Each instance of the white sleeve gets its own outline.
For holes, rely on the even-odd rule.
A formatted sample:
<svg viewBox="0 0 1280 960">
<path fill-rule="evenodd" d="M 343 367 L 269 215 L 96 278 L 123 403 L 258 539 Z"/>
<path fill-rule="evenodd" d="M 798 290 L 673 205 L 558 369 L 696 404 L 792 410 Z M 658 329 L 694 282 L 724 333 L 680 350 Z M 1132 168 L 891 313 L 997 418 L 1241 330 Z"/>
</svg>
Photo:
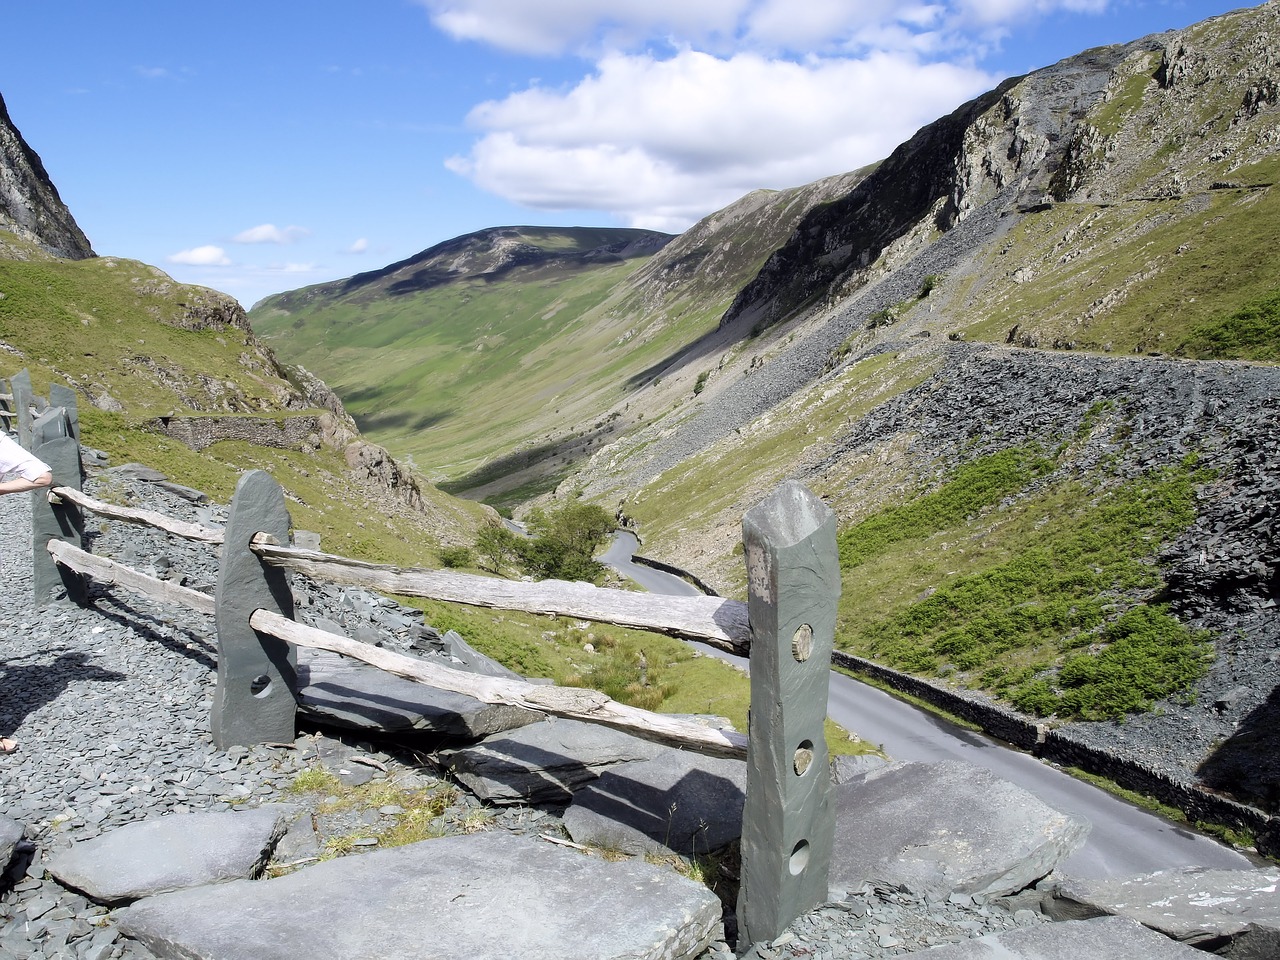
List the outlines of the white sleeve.
<svg viewBox="0 0 1280 960">
<path fill-rule="evenodd" d="M 33 481 L 50 470 L 49 466 L 26 450 L 0 430 L 0 478 L 16 474 L 29 481 Z"/>
</svg>

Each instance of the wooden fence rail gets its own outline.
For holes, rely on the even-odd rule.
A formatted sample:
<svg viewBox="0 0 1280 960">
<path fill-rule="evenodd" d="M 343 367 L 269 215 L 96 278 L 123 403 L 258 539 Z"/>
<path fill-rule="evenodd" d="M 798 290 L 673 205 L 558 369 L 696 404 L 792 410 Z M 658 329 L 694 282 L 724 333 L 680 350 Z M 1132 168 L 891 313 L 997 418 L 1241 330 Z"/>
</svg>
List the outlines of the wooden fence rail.
<svg viewBox="0 0 1280 960">
<path fill-rule="evenodd" d="M 33 570 L 37 602 L 53 598 L 59 578 L 69 599 L 85 603 L 84 578 L 115 584 L 216 618 L 218 675 L 210 724 L 218 747 L 276 741 L 293 736 L 297 702 L 296 647 L 308 647 L 351 657 L 395 675 L 479 700 L 614 727 L 655 742 L 748 761 L 748 786 L 742 846 L 743 883 L 738 905 L 739 929 L 751 943 L 775 938 L 799 914 L 825 898 L 834 820 L 822 726 L 839 581 L 833 515 L 801 484 L 785 483 L 743 518 L 750 604 L 710 597 L 659 597 L 562 581 L 518 582 L 435 570 L 405 569 L 284 546 L 291 529 L 282 489 L 267 473 L 253 470 L 241 477 L 225 531 L 181 521 L 155 512 L 106 503 L 83 494 L 75 393 L 54 384 L 46 412 L 32 421 L 30 380 L 24 371 L 10 381 L 18 427 L 54 467 L 55 488 L 33 502 Z M 485 607 L 575 617 L 702 640 L 751 657 L 752 703 L 766 705 L 746 736 L 617 703 L 600 692 L 467 673 L 365 644 L 296 622 L 286 571 L 392 593 Z M 83 510 L 222 548 L 215 597 L 155 578 L 83 549 Z M 761 632 L 752 643 L 755 620 Z"/>
</svg>

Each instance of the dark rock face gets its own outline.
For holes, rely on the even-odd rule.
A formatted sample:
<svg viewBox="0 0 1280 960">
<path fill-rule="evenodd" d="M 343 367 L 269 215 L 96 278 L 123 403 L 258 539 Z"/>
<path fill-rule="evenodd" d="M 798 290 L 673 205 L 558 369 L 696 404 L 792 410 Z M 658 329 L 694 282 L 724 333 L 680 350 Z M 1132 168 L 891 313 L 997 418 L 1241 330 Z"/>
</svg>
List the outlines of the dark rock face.
<svg viewBox="0 0 1280 960">
<path fill-rule="evenodd" d="M 10 119 L 4 100 L 0 96 L 0 227 L 38 244 L 53 256 L 77 260 L 96 256 L 89 242 L 60 198 L 39 157 L 27 144 Z"/>
</svg>

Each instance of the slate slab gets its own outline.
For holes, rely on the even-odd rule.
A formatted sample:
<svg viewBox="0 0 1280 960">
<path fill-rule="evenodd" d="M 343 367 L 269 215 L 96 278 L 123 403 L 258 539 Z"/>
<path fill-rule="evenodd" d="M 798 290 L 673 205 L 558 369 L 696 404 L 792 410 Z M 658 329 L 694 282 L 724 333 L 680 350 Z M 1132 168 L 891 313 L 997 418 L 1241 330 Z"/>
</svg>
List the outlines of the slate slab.
<svg viewBox="0 0 1280 960">
<path fill-rule="evenodd" d="M 17 845 L 22 839 L 24 835 L 24 825 L 10 818 L 0 815 L 0 875 L 5 871 L 12 860 Z"/>
<path fill-rule="evenodd" d="M 1204 953 L 1170 940 L 1132 921 L 1117 917 L 1034 925 L 974 939 L 913 952 L 901 956 L 924 960 L 1204 960 Z"/>
<path fill-rule="evenodd" d="M 260 875 L 277 841 L 287 829 L 288 811 L 270 805 L 246 811 L 177 814 L 129 824 L 90 840 L 84 841 L 56 855 L 46 868 L 63 885 L 79 891 L 101 904 L 118 905 L 164 892 L 208 884 L 215 884 Z"/>
<path fill-rule="evenodd" d="M 612 960 L 681 960 L 697 956 L 720 930 L 721 904 L 707 889 L 670 870 L 638 861 L 609 862 L 528 838 L 500 832 L 439 839 L 325 862 L 278 879 L 239 882 L 178 892 L 141 901 L 114 914 L 119 929 L 165 959 L 216 960 L 464 960 Z"/>
<path fill-rule="evenodd" d="M 603 771 L 618 764 L 653 759 L 665 750 L 662 746 L 601 725 L 560 718 L 549 718 L 545 721 L 493 736 L 474 746 L 441 752 L 440 759 L 465 787 L 481 799 L 493 804 L 528 803 L 567 804 L 581 785 L 596 778 Z"/>
<path fill-rule="evenodd" d="M 298 709 L 315 720 L 351 729 L 389 732 L 423 731 L 464 739 L 477 739 L 540 720 L 540 714 L 516 707 L 485 704 L 470 697 L 434 688 L 389 674 L 376 668 L 324 651 L 301 648 L 298 652 Z"/>
<path fill-rule="evenodd" d="M 692 856 L 714 851 L 740 837 L 747 775 L 745 762 L 668 749 L 652 760 L 631 763 L 605 771 L 595 780 L 579 789 L 562 819 L 566 830 L 578 843 L 594 843 L 633 854 L 674 852 Z"/>
<path fill-rule="evenodd" d="M 837 821 L 830 884 L 850 890 L 865 882 L 877 882 L 899 887 L 930 900 L 944 900 L 955 892 L 983 900 L 1015 893 L 1042 878 L 1083 843 L 1090 827 L 1085 820 L 1053 810 L 1033 795 L 985 770 L 957 760 L 932 763 L 893 763 L 835 786 Z"/>
<path fill-rule="evenodd" d="M 462 636 L 453 630 L 448 630 L 441 639 L 447 646 L 454 668 L 475 674 L 523 681 L 524 678 L 495 660 L 481 653 L 466 643 Z"/>
<path fill-rule="evenodd" d="M 1045 912 L 1056 919 L 1074 919 L 1112 914 L 1131 918 L 1173 939 L 1238 958 L 1280 958 L 1280 870 L 1216 870 L 1192 867 L 1126 878 L 1090 880 L 1063 877 L 1051 886 L 1044 902 Z M 1221 945 L 1229 940 L 1230 946 L 1221 950 Z"/>
</svg>

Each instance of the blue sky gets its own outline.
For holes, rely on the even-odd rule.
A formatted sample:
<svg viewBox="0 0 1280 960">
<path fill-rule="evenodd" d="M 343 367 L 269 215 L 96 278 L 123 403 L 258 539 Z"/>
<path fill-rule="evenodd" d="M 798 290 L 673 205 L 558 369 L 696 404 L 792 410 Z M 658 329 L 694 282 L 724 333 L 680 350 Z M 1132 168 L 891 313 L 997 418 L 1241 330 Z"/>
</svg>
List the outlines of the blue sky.
<svg viewBox="0 0 1280 960">
<path fill-rule="evenodd" d="M 181 280 L 223 289 L 248 307 L 265 295 L 377 268 L 483 227 L 517 224 L 626 225 L 677 232 L 754 188 L 787 188 L 879 160 L 915 130 L 998 82 L 1088 48 L 1184 26 L 1240 5 L 1209 0 L 356 0 L 119 0 L 4 0 L 0 96 L 99 254 L 143 260 Z"/>
</svg>

